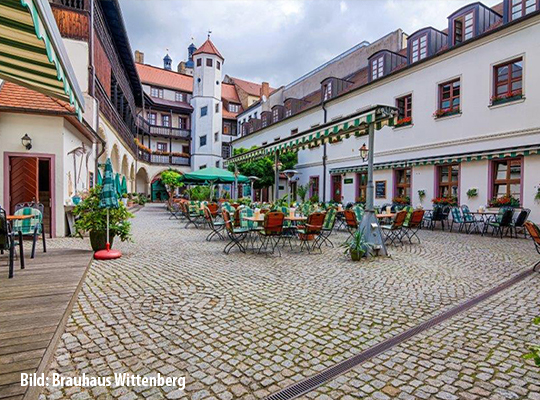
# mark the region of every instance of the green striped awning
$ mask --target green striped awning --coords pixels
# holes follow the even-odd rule
[[[341,141],[352,136],[361,136],[367,134],[367,129],[369,124],[374,124],[375,130],[379,130],[385,126],[393,126],[397,115],[397,111],[394,107],[378,105],[369,107],[356,113],[327,124],[301,132],[275,142],[241,154],[232,157],[227,160],[227,163],[242,163],[275,154],[277,152],[282,153],[307,149],[317,147],[325,143],[332,143]]]
[[[496,159],[521,156],[526,156],[540,154],[540,145],[535,145],[531,146],[522,146],[518,148],[507,149],[489,150],[472,153],[465,153],[456,155],[429,157],[415,159],[395,161],[383,163],[378,163],[374,164],[374,169],[379,170],[385,169],[400,168],[416,166],[432,165],[456,163]],[[330,170],[330,174],[339,174],[361,172],[367,170],[367,164],[353,166],[334,168]]]
[[[0,78],[60,99],[72,105],[81,120],[84,106],[84,99],[79,87],[64,46],[50,7],[47,0],[1,0],[0,5]]]

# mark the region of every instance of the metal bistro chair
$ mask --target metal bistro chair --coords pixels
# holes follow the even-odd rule
[[[246,253],[246,250],[242,243],[247,236],[248,230],[244,228],[235,228],[231,219],[230,214],[226,209],[222,210],[222,214],[225,226],[225,229],[229,237],[230,241],[225,247],[223,251],[224,253],[229,254],[233,247],[237,247],[242,253]]]
[[[9,263],[8,278],[13,278],[14,272],[15,246],[19,245],[20,261],[20,268],[23,269],[25,268],[24,257],[23,242],[22,237],[22,232],[19,231],[17,235],[17,239],[15,239],[15,234],[9,230],[8,222],[6,213],[4,209],[0,207],[0,252],[2,255],[5,251],[9,251]]]
[[[300,250],[306,249],[310,253],[317,248],[322,252],[321,248],[322,242],[319,238],[321,234],[325,216],[325,212],[315,212],[309,215],[305,225],[298,226],[298,236],[301,243]]]
[[[526,237],[527,230],[525,228],[525,223],[528,219],[528,218],[531,211],[530,209],[523,208],[520,212],[517,217],[514,221],[510,223],[510,233],[512,238],[512,231],[513,233],[514,231],[516,239],[518,236],[518,230],[522,230],[524,237]]]
[[[211,231],[206,238],[207,241],[211,241],[214,236],[217,236],[220,240],[224,240],[222,233],[225,228],[225,223],[221,222],[215,221],[210,209],[205,206],[203,210],[205,219]]]
[[[385,241],[390,240],[392,245],[397,240],[403,245],[402,239],[403,235],[403,224],[407,215],[407,211],[403,210],[396,213],[391,225],[381,225],[381,228],[385,235]]]
[[[261,245],[258,252],[261,253],[262,249],[265,249],[266,254],[270,253],[274,254],[276,247],[280,256],[281,254],[279,247],[278,248],[279,241],[283,232],[283,227],[284,219],[285,215],[281,212],[276,211],[272,211],[265,214],[264,218],[263,229],[259,233],[261,240]],[[272,251],[268,252],[268,247],[269,245]]]
[[[452,219],[450,225],[450,232],[452,232],[454,223],[458,225],[458,232],[462,232],[465,227],[465,233],[470,233],[470,226],[477,223],[473,220],[466,219],[463,213],[459,207],[452,207],[451,211]]]
[[[469,229],[468,233],[475,233],[473,232],[481,233],[480,226],[481,223],[483,223],[483,220],[476,218],[476,216],[472,213],[467,205],[463,205],[459,208],[461,208],[462,215],[464,220],[468,225],[469,223]]]
[[[13,227],[12,231],[15,233],[22,233],[22,236],[32,236],[33,240],[31,255],[32,260],[35,256],[35,249],[37,240],[40,235],[42,236],[43,244],[43,252],[46,252],[46,245],[45,232],[43,222],[44,205],[40,203],[32,202],[28,203],[20,203],[15,206],[15,215],[30,215],[33,217],[26,219],[13,221]]]
[[[412,245],[412,238],[415,236],[420,244],[420,239],[417,234],[422,224],[425,211],[420,209],[412,212],[409,222],[405,219],[403,226],[404,230],[404,236],[407,236],[408,240]]]
[[[524,223],[525,227],[532,239],[535,246],[536,251],[540,254],[540,229],[537,225],[530,221],[528,221]],[[533,271],[537,271],[536,270],[540,265],[540,261],[538,261],[533,267]]]
[[[354,211],[350,210],[345,210],[344,213],[345,223],[350,236],[351,236],[357,231],[359,224],[356,218]]]
[[[506,234],[510,228],[510,224],[512,223],[514,210],[512,207],[501,207],[494,221],[488,221],[484,226],[484,230],[483,234],[487,233],[490,226],[492,229],[492,236],[495,234],[500,235],[501,240],[506,229]]]
[[[326,213],[320,236],[321,243],[325,243],[328,246],[334,247],[333,243],[329,238],[335,226],[337,212],[335,208],[331,206]]]

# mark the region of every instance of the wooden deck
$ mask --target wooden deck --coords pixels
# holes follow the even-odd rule
[[[42,374],[46,372],[82,284],[91,259],[92,252],[72,249],[50,249],[46,254],[37,246],[35,259],[30,259],[29,246],[25,242],[26,268],[22,271],[16,259],[14,278],[8,280],[7,255],[0,256],[0,399],[5,400],[36,399],[41,391],[40,387],[20,387],[20,376],[21,372]]]

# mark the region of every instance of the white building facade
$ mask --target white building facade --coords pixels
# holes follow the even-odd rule
[[[448,33],[428,29],[409,36],[407,48],[395,53],[382,50],[370,56],[367,71],[367,81],[311,107],[233,141],[234,148],[249,148],[273,142],[291,134],[292,129],[302,132],[320,124],[344,117],[374,103],[399,107],[401,127],[387,127],[377,132],[375,142],[375,165],[376,205],[391,204],[394,198],[408,196],[411,204],[431,208],[431,200],[436,197],[455,196],[458,204],[467,204],[473,210],[488,203],[494,197],[510,195],[520,201],[521,206],[532,210],[531,220],[540,221],[540,205],[534,200],[539,187],[540,157],[540,120],[536,114],[540,107],[540,53],[537,39],[540,35],[540,15],[537,8],[519,14],[505,1],[500,14],[478,3],[462,8],[449,17]],[[365,196],[366,168],[357,151],[367,139],[354,137],[326,146],[327,163],[323,163],[324,147],[299,151],[297,169],[301,172],[299,184],[311,184],[320,199],[348,202],[355,202]],[[470,189],[476,189],[477,195],[469,198]]]

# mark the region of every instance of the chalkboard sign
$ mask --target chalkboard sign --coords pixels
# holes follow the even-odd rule
[[[351,178],[347,178],[345,179],[344,180],[344,184],[351,184],[353,183],[353,179]]]
[[[375,198],[380,199],[386,198],[386,180],[384,181],[376,181],[375,184]]]

